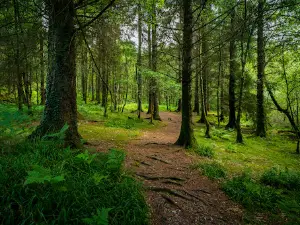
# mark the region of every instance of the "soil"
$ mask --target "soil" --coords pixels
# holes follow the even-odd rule
[[[201,160],[195,156],[188,154],[186,150],[179,146],[174,145],[179,135],[181,123],[181,114],[166,112],[161,112],[160,115],[165,126],[159,129],[151,129],[143,132],[142,136],[137,139],[130,142],[127,146],[127,158],[125,164],[128,169],[134,172],[137,178],[143,182],[146,192],[147,202],[151,210],[150,224],[155,225],[172,225],[217,224],[243,224],[243,210],[241,206],[233,202],[220,190],[220,186],[217,181],[213,181],[200,174],[199,170],[190,168],[195,162]]]

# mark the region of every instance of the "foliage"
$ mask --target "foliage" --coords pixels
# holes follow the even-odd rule
[[[88,224],[109,224],[128,224],[146,224],[147,218],[147,207],[139,183],[122,171],[122,163],[124,159],[124,152],[114,149],[107,154],[101,153],[93,155],[87,152],[73,151],[68,148],[64,149],[59,148],[57,144],[52,142],[43,141],[35,143],[22,142],[4,149],[14,149],[9,151],[2,151],[0,159],[0,194],[1,198],[0,221],[1,224],[43,224],[82,224],[83,221]]]
[[[202,163],[198,165],[198,168],[200,168],[203,174],[204,175],[212,179],[216,179],[225,178],[226,176],[226,172],[224,167],[218,163],[217,162],[213,162],[211,163]]]
[[[270,168],[272,169],[268,170],[262,175],[261,180],[262,183],[272,186],[276,188],[284,188],[290,190],[299,191],[300,189],[300,173],[298,172],[294,172],[287,169],[283,171],[284,170],[280,170],[277,168]]]
[[[213,158],[214,154],[213,148],[211,146],[207,145],[200,144],[197,148],[193,150],[197,155],[210,158]]]
[[[236,201],[240,202],[246,207],[253,210],[264,209],[271,210],[273,209],[273,205],[277,202],[279,198],[279,194],[273,189],[259,184],[253,181],[248,174],[244,174],[238,177],[234,177],[232,180],[226,181],[223,185],[223,189],[227,195]]]

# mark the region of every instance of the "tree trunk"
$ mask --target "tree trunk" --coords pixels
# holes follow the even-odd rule
[[[18,107],[19,111],[22,111],[23,107],[23,94],[22,75],[20,69],[20,47],[20,43],[19,36],[20,30],[19,25],[20,27],[19,14],[19,7],[18,0],[13,0],[14,10],[14,18],[16,37],[16,49],[15,62],[17,77],[17,94],[18,98],[17,103],[18,101]]]
[[[87,55],[87,51],[86,47],[83,42],[82,48],[81,57],[81,81],[82,95],[82,99],[85,103],[86,105],[87,101],[87,82],[88,84],[87,75],[87,60],[88,62]]]
[[[194,110],[192,110],[198,114],[196,115],[200,115],[199,95],[199,78],[201,75],[201,71],[200,73],[201,67],[201,65],[200,60],[197,60],[196,63],[195,86],[194,104]],[[196,52],[195,56],[198,57],[200,54],[200,35],[197,35],[197,37],[198,37],[196,41],[198,42],[196,48]]]
[[[191,147],[195,147],[197,144],[196,140],[194,136],[194,133],[192,125],[192,103],[191,105],[192,97],[191,83],[192,71],[192,47],[193,25],[192,4],[192,0],[186,0],[182,2],[183,6],[184,15],[183,36],[183,57],[182,80],[182,121],[180,135],[176,143],[178,145],[184,146],[185,148]]]
[[[157,72],[157,33],[156,14],[156,4],[154,1],[153,5],[152,32],[152,70],[153,72]],[[157,80],[157,78],[152,78],[151,86],[152,93],[153,107],[153,119],[156,120],[161,120],[159,113],[159,107],[158,96],[159,90]]]
[[[152,48],[151,31],[151,26],[149,22],[148,27],[148,33],[147,31],[148,39],[148,66],[150,70],[152,66]],[[147,114],[152,114],[152,113],[151,109],[153,108],[152,105],[153,104],[152,99],[151,80],[153,79],[150,79],[149,82],[149,86],[148,103],[148,110]]]
[[[40,88],[41,101],[41,105],[45,105],[46,98],[45,83],[45,74],[44,57],[44,37],[41,33],[40,38],[40,80],[41,78],[40,85],[41,85]]]
[[[138,116],[139,120],[141,118],[142,106],[142,102],[141,98],[142,92],[142,76],[141,72],[142,54],[142,24],[141,5],[141,1],[139,1],[138,6],[138,49],[137,66],[136,70],[137,74],[138,94]]]
[[[230,41],[229,54],[230,52],[230,68],[229,87],[229,121],[227,125],[226,124],[226,129],[232,129],[236,127],[236,117],[235,100],[236,102],[235,95],[235,79],[237,67],[236,56],[236,44],[235,37],[232,37]],[[234,8],[231,13],[231,34],[235,34],[235,17],[236,13]]]
[[[264,78],[265,62],[264,41],[264,8],[265,0],[259,0],[258,3],[258,18],[257,25],[258,23],[257,50],[257,115],[256,119],[257,124],[256,131],[256,136],[262,137],[266,137],[265,123],[266,117],[265,119],[264,102]]]
[[[48,133],[52,133],[59,132],[65,124],[68,124],[68,129],[65,134],[64,140],[66,146],[76,147],[77,148],[82,146],[79,133],[78,134],[77,119],[76,90],[75,53],[74,24],[75,9],[74,8],[74,2],[69,0],[47,0],[46,3],[49,16],[49,62],[50,66],[47,78],[46,105],[45,106],[43,118],[40,124],[30,137],[32,139],[41,137]]]

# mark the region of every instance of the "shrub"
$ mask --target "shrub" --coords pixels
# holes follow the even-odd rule
[[[194,150],[194,152],[200,156],[211,158],[213,158],[214,154],[213,149],[211,146],[205,145],[199,145],[197,149]]]
[[[217,179],[224,178],[226,177],[226,173],[225,168],[218,163],[216,162],[212,162],[214,163],[207,163],[199,164],[199,166],[198,166],[201,170],[203,174],[211,179]]]
[[[269,187],[264,186],[252,180],[250,176],[246,174],[241,175],[243,176],[236,177],[228,181],[223,184],[223,189],[227,195],[231,197],[234,200],[239,202],[243,204],[246,208],[256,210],[262,209],[266,209],[270,210],[274,209],[274,206],[279,199],[279,194],[273,189]]]
[[[285,188],[289,190],[300,190],[300,173],[295,172],[287,170],[283,171],[276,168],[271,168],[271,169],[267,171],[263,174],[261,178],[261,182],[267,185],[274,186],[272,187],[279,188]]]

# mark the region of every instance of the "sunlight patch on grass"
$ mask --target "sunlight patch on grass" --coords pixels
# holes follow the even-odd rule
[[[235,143],[236,133],[235,131],[226,131],[223,127],[221,128],[212,127],[213,138],[209,139],[204,137],[204,128],[202,124],[197,124],[195,128],[195,133],[198,143],[202,145],[213,145],[215,154],[214,157],[217,162],[221,162],[231,175],[237,175],[249,170],[253,171],[254,176],[260,176],[266,170],[274,166],[280,169],[287,169],[299,171],[299,155],[294,154],[295,148],[295,143],[286,139],[287,138],[271,134],[266,138],[260,138],[256,137],[251,134],[243,134],[245,144],[239,144]]]

